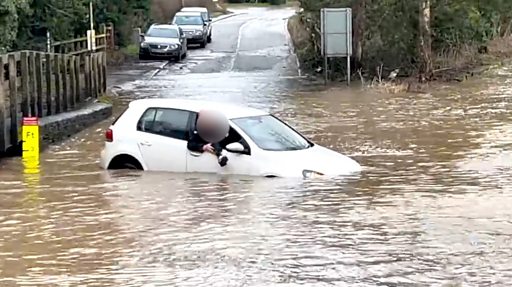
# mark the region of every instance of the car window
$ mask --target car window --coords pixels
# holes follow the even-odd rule
[[[312,146],[310,142],[283,122],[271,115],[248,117],[233,119],[232,121],[250,137],[255,143],[259,147],[264,150],[275,151],[286,151],[307,149]]]
[[[240,143],[245,147],[245,151],[244,154],[251,155],[251,150],[249,145],[245,139],[231,126],[230,126],[228,134],[229,135],[220,142],[221,146],[225,147],[230,144],[235,142],[239,142]],[[194,123],[190,125],[190,132],[192,132],[196,130],[196,126],[198,115],[198,114],[194,112],[191,116],[191,122]]]
[[[181,25],[203,25],[203,20],[201,16],[176,16],[174,20],[174,24]]]
[[[155,108],[151,108],[147,110],[146,111],[139,120],[137,126],[137,130],[140,131],[147,132],[151,132],[156,113],[156,109]]]
[[[189,136],[188,124],[191,113],[187,111],[181,110],[161,108],[150,108],[142,115],[136,128],[140,131],[151,133],[182,140],[187,140]]]
[[[154,28],[150,28],[146,34],[146,36],[151,37],[171,38],[179,38],[179,34],[177,30],[176,29],[166,28],[156,28],[152,27]]]

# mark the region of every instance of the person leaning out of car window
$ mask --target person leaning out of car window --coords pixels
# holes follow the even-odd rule
[[[222,154],[223,150],[223,145],[222,141],[227,137],[227,133],[219,142],[212,143],[202,138],[197,130],[197,126],[187,144],[187,148],[191,151],[203,153],[204,152],[209,152],[217,156],[218,160],[220,166],[223,167],[227,165],[228,160],[227,156]],[[219,132],[219,128],[216,126],[216,122],[213,117],[204,111],[200,111],[198,117],[196,125],[202,125],[201,133],[204,137],[209,138],[215,138]]]

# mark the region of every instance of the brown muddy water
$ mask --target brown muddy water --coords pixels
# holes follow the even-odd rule
[[[0,242],[1,286],[378,286],[439,286],[450,283],[462,286],[512,286],[512,106],[511,69],[503,68],[493,75],[461,85],[437,87],[429,94],[411,94],[391,95],[330,89],[320,93],[289,88],[258,95],[259,88],[274,89],[265,79],[244,85],[254,94],[245,94],[241,102],[273,111],[320,144],[352,156],[366,168],[359,177],[327,181],[306,181],[122,171],[110,172],[99,170],[98,157],[107,123],[100,124],[43,154],[39,174],[24,174],[20,159],[7,159],[0,162]],[[136,97],[146,93],[135,86]]]

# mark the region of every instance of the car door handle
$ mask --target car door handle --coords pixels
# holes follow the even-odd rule
[[[189,151],[190,155],[195,157],[199,157],[203,154],[199,152],[194,152],[190,151],[190,153]]]
[[[141,144],[139,145],[146,146],[151,146],[152,144],[148,141],[143,141],[139,143]]]

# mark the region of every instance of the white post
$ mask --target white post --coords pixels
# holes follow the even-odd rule
[[[89,3],[89,8],[90,24],[90,30],[94,30],[93,12],[93,4],[91,0]]]
[[[88,50],[92,51],[94,52],[96,48],[96,42],[94,26],[93,6],[93,2],[91,0],[89,3],[89,12],[90,24],[90,28],[87,32],[88,41]]]
[[[49,30],[47,30],[47,52],[49,53],[53,52],[50,50],[52,50],[51,47],[52,49],[51,44],[51,35]]]

